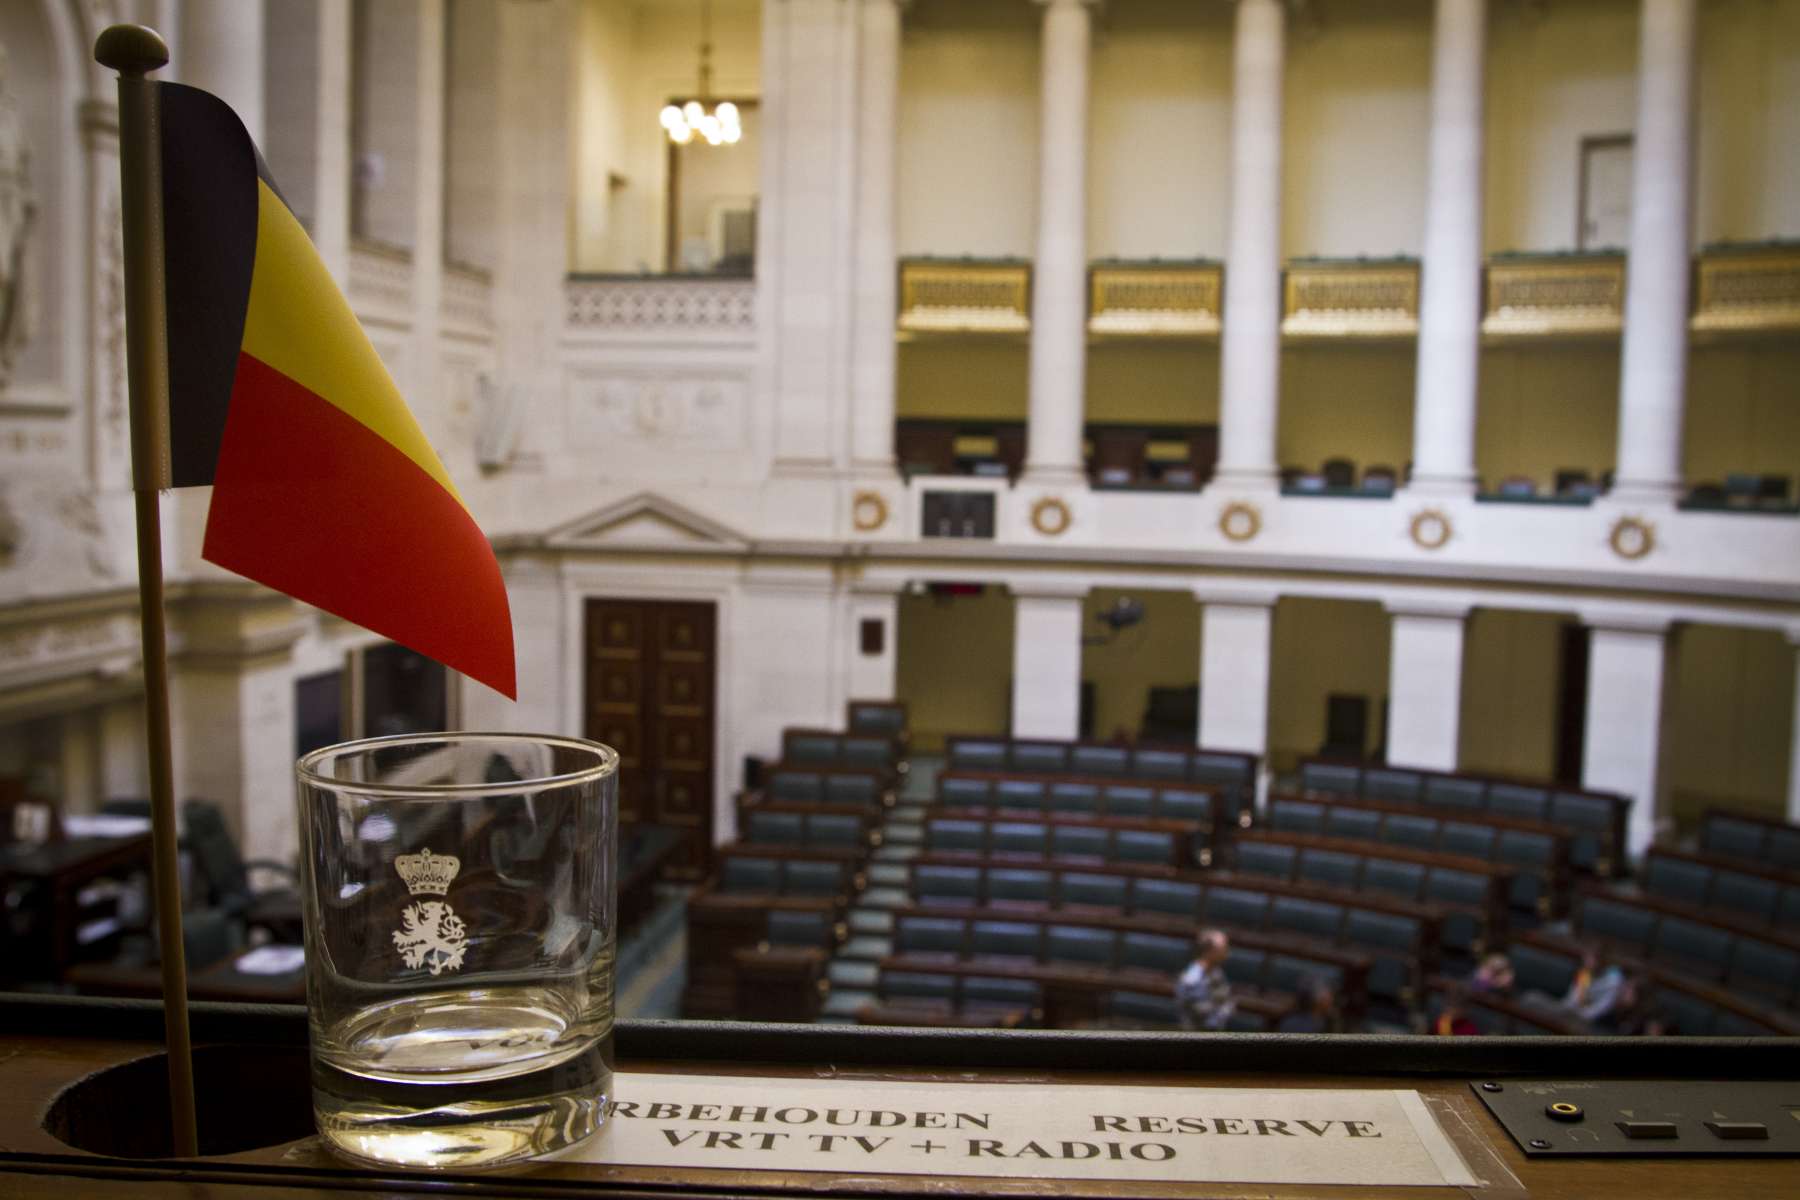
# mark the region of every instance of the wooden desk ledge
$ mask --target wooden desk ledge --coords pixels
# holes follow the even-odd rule
[[[1488,1114],[1469,1086],[1472,1081],[1516,1079],[1800,1079],[1800,1039],[1666,1039],[1651,1043],[1585,1038],[1456,1038],[1099,1032],[1062,1033],[624,1021],[615,1034],[619,1061],[630,1072],[941,1082],[947,1091],[964,1082],[1337,1089],[1416,1089],[1478,1177],[1505,1185],[1468,1191],[1443,1186],[1399,1189],[1410,1200],[1472,1196],[1652,1200],[1701,1196],[1791,1198],[1800,1182],[1800,1164],[1792,1159],[1528,1159]],[[1358,1197],[1395,1194],[1393,1190],[1229,1184],[1196,1185],[1093,1181],[772,1172],[546,1162],[497,1174],[420,1174],[359,1169],[330,1156],[313,1137],[184,1163],[103,1157],[75,1150],[54,1139],[41,1124],[58,1092],[81,1077],[159,1051],[161,1012],[149,1002],[0,996],[0,1052],[8,1084],[0,1094],[0,1195],[28,1200],[101,1198],[364,1197],[421,1194],[522,1197],[787,1195],[798,1196],[990,1195],[1076,1197]],[[268,1105],[304,1105],[306,1020],[299,1007],[200,1004],[192,1011],[196,1044],[241,1044],[283,1054],[291,1070],[266,1082]]]

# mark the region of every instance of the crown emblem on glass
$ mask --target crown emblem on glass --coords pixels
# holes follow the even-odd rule
[[[460,859],[452,855],[434,855],[427,847],[417,854],[397,856],[394,866],[413,895],[445,895],[460,870]]]

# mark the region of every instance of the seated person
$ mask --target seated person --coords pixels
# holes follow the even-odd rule
[[[1276,1032],[1289,1033],[1324,1033],[1336,1031],[1335,997],[1327,983],[1319,977],[1309,976],[1301,981],[1299,989],[1300,1007],[1282,1017],[1276,1027]]]
[[[1229,954],[1229,941],[1223,931],[1207,929],[1196,934],[1196,957],[1176,980],[1175,996],[1183,1029],[1222,1031],[1235,1010],[1230,983],[1222,967]]]
[[[1483,994],[1510,995],[1514,987],[1515,975],[1509,959],[1504,953],[1494,952],[1484,958],[1468,981],[1469,990],[1474,993]]]
[[[1443,1005],[1430,1030],[1435,1036],[1470,1036],[1479,1035],[1481,1030],[1467,1014],[1464,1004],[1464,994],[1461,989],[1451,989],[1445,993]]]
[[[1584,952],[1582,963],[1562,1001],[1563,1007],[1590,1024],[1605,1021],[1618,1009],[1631,1003],[1630,989],[1624,972],[1618,965],[1607,961],[1594,950]]]

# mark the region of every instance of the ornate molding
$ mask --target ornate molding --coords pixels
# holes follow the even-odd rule
[[[358,306],[371,306],[406,313],[411,304],[413,277],[412,253],[406,249],[363,240],[355,240],[351,247],[349,271],[349,292],[351,301]]]
[[[1024,333],[1030,329],[1029,315],[1031,268],[1026,263],[936,260],[922,259],[901,262],[898,329],[910,333]]]
[[[1154,263],[1119,263],[1093,266],[1090,271],[1090,302],[1089,333],[1104,335],[1168,337],[1217,335],[1221,329],[1220,319],[1223,267],[1217,263],[1166,265]]]
[[[1347,261],[1290,262],[1284,274],[1283,336],[1328,338],[1399,337],[1415,335],[1418,329],[1420,267],[1417,261],[1371,260]]]
[[[570,278],[565,285],[565,316],[567,328],[586,332],[661,333],[754,332],[756,287],[754,279],[592,279]]]
[[[1046,496],[1036,501],[1029,512],[1032,526],[1040,535],[1055,537],[1065,533],[1072,523],[1072,514],[1068,505],[1058,497]]]
[[[1608,542],[1614,552],[1622,558],[1633,561],[1646,557],[1655,549],[1656,536],[1654,525],[1642,517],[1627,515],[1616,519],[1609,533]]]
[[[887,502],[881,494],[872,490],[863,490],[856,493],[852,501],[852,524],[857,531],[867,533],[879,530],[886,524],[889,514]]]
[[[1259,508],[1248,501],[1236,500],[1225,505],[1218,518],[1218,528],[1225,537],[1234,542],[1248,542],[1257,536],[1262,526],[1262,518]]]
[[[482,269],[460,264],[444,264],[440,312],[445,325],[480,335],[491,335],[494,328],[493,290],[491,273]]]
[[[1415,544],[1424,550],[1436,550],[1445,545],[1453,535],[1453,526],[1447,514],[1437,508],[1427,508],[1416,513],[1409,522],[1409,535]]]
[[[1800,330],[1800,242],[1761,245],[1713,247],[1703,251],[1698,262],[1696,312],[1691,325],[1695,332],[1790,333]]]
[[[1497,336],[1615,335],[1622,330],[1626,263],[1620,254],[1569,256],[1537,256],[1491,260],[1487,265],[1482,333]]]

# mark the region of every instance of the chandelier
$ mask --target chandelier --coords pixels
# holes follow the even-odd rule
[[[711,0],[701,0],[701,38],[699,46],[699,84],[697,97],[680,104],[670,103],[661,110],[659,120],[670,141],[676,145],[686,145],[698,138],[712,146],[738,143],[743,136],[739,108],[729,100],[712,103],[711,98]]]

